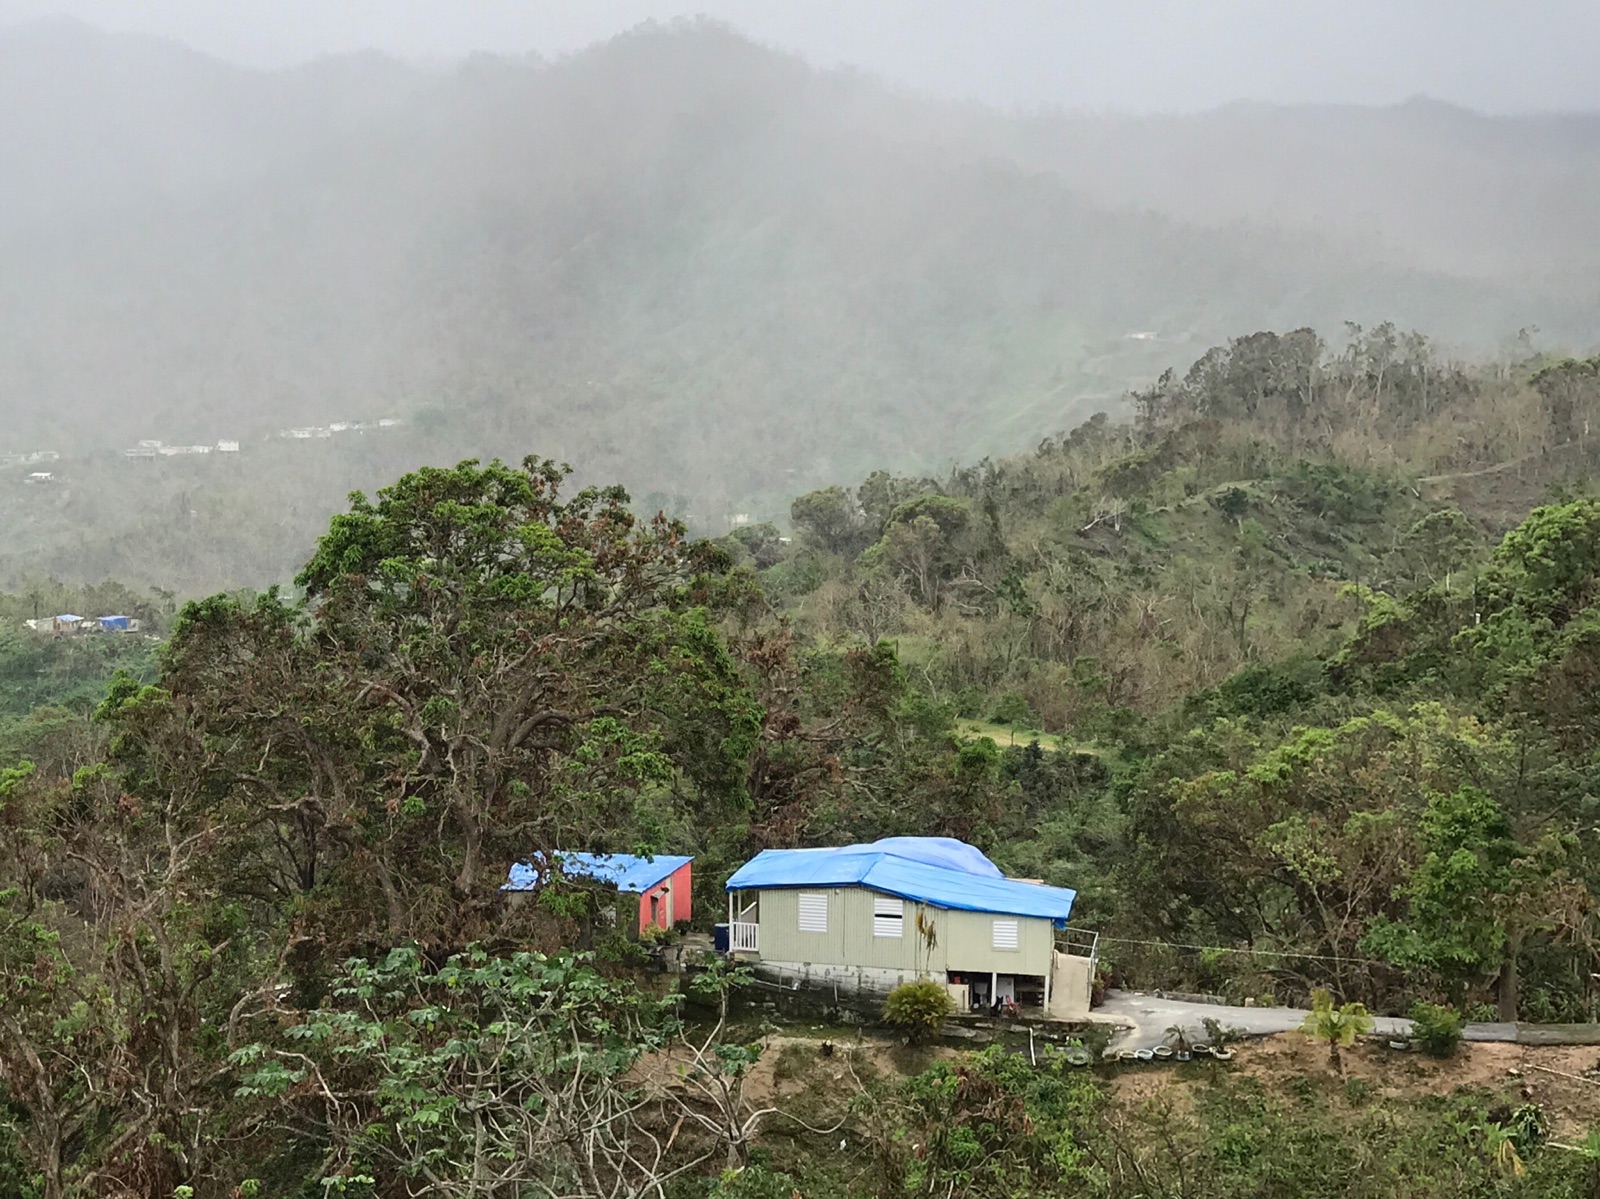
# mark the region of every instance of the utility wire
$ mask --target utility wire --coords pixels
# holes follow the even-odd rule
[[[1178,943],[1155,940],[1143,940],[1101,935],[1099,939],[1102,943],[1108,942],[1130,945],[1138,945],[1221,953],[1241,954],[1251,956],[1267,956],[1390,967],[1392,963],[1374,959],[1257,948],[1246,948]]]

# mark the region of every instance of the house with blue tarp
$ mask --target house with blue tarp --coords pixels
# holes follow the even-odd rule
[[[501,891],[512,893],[538,891],[556,870],[565,878],[590,880],[614,889],[639,933],[651,928],[669,929],[692,915],[692,857],[670,855],[601,854],[558,850],[546,858],[513,864]]]
[[[946,984],[961,1009],[1013,1007],[1067,1020],[1088,1011],[1095,959],[1095,939],[1067,927],[1077,893],[1071,889],[1006,877],[978,848],[950,838],[893,837],[865,844],[829,848],[765,850],[728,878],[727,951],[774,982],[831,987],[850,992],[885,993],[902,982],[929,977]]]

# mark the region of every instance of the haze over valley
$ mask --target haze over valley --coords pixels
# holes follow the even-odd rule
[[[163,40],[52,20],[0,30],[0,389],[6,454],[47,448],[64,456],[48,496],[0,488],[0,569],[9,575],[130,568],[116,549],[131,533],[191,520],[196,588],[279,580],[348,489],[379,485],[410,461],[539,452],[578,463],[583,479],[616,481],[710,533],[736,514],[780,518],[794,493],[884,467],[923,474],[1030,444],[1102,410],[1122,411],[1122,393],[1241,330],[1311,326],[1336,337],[1346,321],[1425,330],[1447,354],[1494,357],[1526,329],[1532,346],[1585,349],[1600,311],[1600,116],[1488,116],[1425,100],[1378,108],[1244,105],[1172,117],[999,111],[916,93],[851,71],[821,71],[719,24],[682,21],[640,28],[556,61],[487,55],[428,69],[365,52],[272,71],[241,68]],[[210,443],[240,439],[241,455],[197,472],[119,459],[138,440]],[[402,418],[404,434],[288,448],[265,440],[290,427]],[[281,550],[243,558],[205,546],[241,518]]]

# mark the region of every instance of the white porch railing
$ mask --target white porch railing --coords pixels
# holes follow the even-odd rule
[[[729,951],[735,953],[758,953],[758,936],[759,924],[748,922],[732,922],[729,926]]]

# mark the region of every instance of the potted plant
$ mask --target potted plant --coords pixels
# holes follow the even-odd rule
[[[1192,1057],[1191,1047],[1184,1028],[1180,1025],[1175,1024],[1167,1029],[1168,1045],[1175,1060],[1182,1062],[1190,1061]]]
[[[1234,1055],[1230,1045],[1243,1035],[1243,1030],[1232,1026],[1225,1026],[1215,1018],[1207,1017],[1202,1022],[1205,1028],[1207,1038],[1206,1053],[1217,1061],[1230,1061]]]

